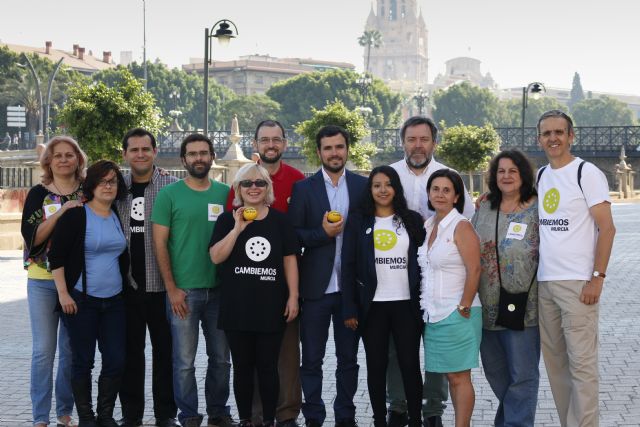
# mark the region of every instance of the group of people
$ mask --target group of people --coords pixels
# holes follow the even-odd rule
[[[34,426],[48,426],[53,384],[53,361],[58,343],[59,365],[55,383],[57,425],[73,427],[72,410],[75,402],[80,426],[140,426],[144,415],[145,347],[147,327],[151,337],[153,406],[157,426],[201,427],[195,364],[201,325],[206,347],[205,402],[208,426],[233,427],[228,399],[231,366],[240,427],[295,427],[301,411],[307,427],[322,427],[326,417],[323,389],[323,361],[331,327],[337,359],[334,407],[335,427],[357,427],[354,399],[358,383],[358,345],[362,337],[367,363],[367,382],[375,426],[442,426],[442,414],[450,392],[457,426],[469,426],[476,400],[470,371],[482,361],[485,375],[499,402],[495,426],[534,426],[542,351],[562,426],[598,425],[598,304],[615,233],[606,178],[595,166],[571,155],[573,123],[565,113],[552,109],[538,121],[539,142],[550,163],[535,173],[527,158],[517,150],[501,151],[491,162],[488,174],[489,192],[481,197],[476,210],[459,174],[433,159],[439,130],[429,117],[409,117],[400,130],[405,159],[373,169],[367,179],[346,169],[350,139],[346,130],[332,125],[320,128],[315,141],[322,168],[309,178],[281,160],[287,145],[285,130],[275,119],[258,123],[253,142],[259,159],[240,168],[229,187],[208,177],[216,152],[207,136],[195,133],[184,138],[179,155],[188,177],[178,181],[154,165],[157,149],[154,136],[142,128],[133,129],[123,137],[122,154],[131,171],[124,176],[114,162],[101,160],[84,169],[88,160],[74,139],[62,136],[49,141],[41,156],[42,182],[29,191],[23,215],[29,306],[33,338],[31,390]],[[96,342],[103,358],[95,414],[91,394]],[[119,424],[112,417],[118,394],[124,416]],[[420,339],[424,346],[424,367],[420,367]]]

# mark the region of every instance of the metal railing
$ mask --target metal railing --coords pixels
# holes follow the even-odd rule
[[[640,157],[640,126],[600,126],[598,127],[576,127],[573,151],[577,154],[601,155],[606,157],[617,156],[624,145],[628,157]],[[518,148],[533,155],[542,155],[537,138],[537,131],[535,127],[525,127],[524,132],[524,141],[521,127],[499,127],[495,129],[501,139],[503,148]],[[371,134],[367,139],[374,143],[382,152],[394,155],[401,156],[403,152],[399,128],[394,128],[371,129]],[[158,138],[161,156],[178,156],[180,144],[183,138],[193,132],[189,131],[167,132]],[[283,157],[293,159],[302,158],[301,147],[304,138],[291,129],[287,129],[288,147]],[[229,139],[230,131],[210,131],[209,136],[213,142],[215,150],[218,156],[224,155],[230,145]],[[253,150],[252,144],[253,138],[253,132],[245,131],[240,133],[241,137],[239,144],[245,155],[249,158]]]
[[[28,167],[0,167],[0,188],[28,188],[32,187],[32,168]]]

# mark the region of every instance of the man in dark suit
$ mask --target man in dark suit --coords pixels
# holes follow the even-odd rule
[[[341,273],[341,255],[343,239],[343,228],[349,211],[357,208],[366,189],[366,179],[349,171],[345,167],[348,158],[349,136],[345,130],[337,126],[326,126],[321,128],[316,136],[317,152],[323,167],[314,175],[294,185],[288,213],[303,248],[300,266],[300,293],[302,300],[300,321],[302,350],[300,374],[304,398],[302,409],[307,427],[320,427],[325,420],[326,410],[321,396],[323,375],[322,368],[329,328],[332,321],[337,360],[336,379],[336,396],[334,402],[335,427],[352,427],[356,425],[353,398],[356,393],[359,367],[357,363],[358,334],[344,325],[340,279]],[[336,222],[329,222],[328,211],[338,211],[342,218]]]

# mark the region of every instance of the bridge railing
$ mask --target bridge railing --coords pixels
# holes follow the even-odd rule
[[[628,155],[635,156],[640,145],[640,126],[601,126],[597,127],[575,127],[574,152],[613,155],[620,152],[620,148],[624,146]],[[524,139],[521,127],[497,127],[496,131],[500,137],[503,148],[518,148],[531,154],[542,154],[537,138],[537,131],[535,127],[524,127]],[[403,151],[399,128],[380,128],[372,130],[368,139],[372,142],[381,150],[387,153],[401,155]],[[178,132],[168,132],[158,137],[161,156],[179,156],[180,141],[192,131],[180,131]],[[283,154],[285,158],[302,158],[301,147],[304,138],[291,129],[286,130],[288,141],[287,151]],[[218,157],[224,155],[230,144],[230,131],[221,130],[208,132],[213,144]],[[239,133],[241,137],[239,144],[246,156],[250,157],[252,150],[253,131],[244,131]]]

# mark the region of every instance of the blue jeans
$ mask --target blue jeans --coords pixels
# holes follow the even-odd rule
[[[494,393],[499,400],[499,406],[495,418],[495,427],[518,426],[534,426],[539,382],[540,341],[539,328],[535,327],[527,327],[522,331],[507,330],[490,331],[483,328],[481,346],[481,357],[485,375]]]
[[[167,296],[167,310],[171,327],[173,351],[173,372],[174,398],[179,410],[178,417],[181,423],[186,419],[191,418],[201,417],[198,411],[198,394],[194,363],[198,347],[199,333],[199,324],[201,323],[205,340],[208,363],[205,381],[205,394],[207,415],[211,418],[216,418],[230,415],[230,408],[227,404],[230,391],[230,354],[224,331],[218,329],[217,325],[220,306],[220,293],[218,289],[186,289],[186,302],[189,312],[183,320],[172,313],[170,301]]]
[[[76,303],[78,310],[76,314],[64,314],[64,321],[68,328],[73,352],[72,371],[74,380],[89,379],[94,366],[96,342],[101,354],[102,363],[100,376],[112,378],[122,376],[125,364],[126,330],[126,321],[124,299],[121,294],[108,298],[92,297],[74,289],[70,294]]]
[[[325,405],[322,399],[323,373],[322,368],[330,326],[333,322],[333,332],[337,362],[335,375],[336,379],[336,396],[333,404],[335,420],[340,421],[355,419],[355,407],[353,399],[357,389],[359,366],[357,362],[359,335],[354,331],[345,326],[342,308],[342,297],[340,293],[330,293],[317,300],[305,300],[302,305],[301,316],[301,337],[302,349],[300,374],[304,398],[302,409],[306,421],[313,420],[322,424],[326,417]]]
[[[58,301],[58,295],[53,280],[28,279],[27,286],[28,303],[32,336],[31,382],[30,389],[34,424],[39,423],[49,423],[53,383],[53,367],[57,343],[58,349],[58,366],[55,383],[56,409],[56,415],[60,416],[72,414],[74,402],[71,387],[71,347],[67,329],[60,319],[61,312],[55,311]]]

